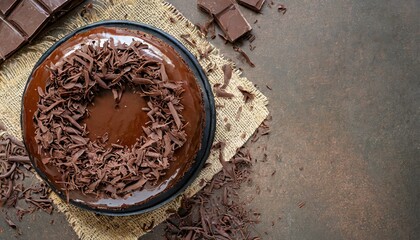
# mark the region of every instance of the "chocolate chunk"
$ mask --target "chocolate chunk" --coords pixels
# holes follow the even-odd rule
[[[26,36],[26,37],[30,37],[40,30],[47,21],[49,14],[40,6],[32,0],[25,0],[20,2],[10,14],[7,18],[11,23],[15,24],[17,28],[21,30]]]
[[[1,0],[0,3],[0,12],[4,15],[8,15],[8,14],[13,7],[18,3],[18,0]]]
[[[234,4],[227,9],[221,13],[216,15],[216,20],[230,42],[233,42],[253,29],[244,17],[242,13],[238,8],[236,4]]]
[[[15,29],[9,24],[7,22],[0,18],[0,39],[2,40],[2,44],[0,44],[0,62],[3,58],[3,60],[12,54],[14,51],[16,49],[23,44],[25,40],[23,36]]]
[[[242,13],[238,8],[238,5],[230,0],[198,0],[197,2],[198,6],[209,14],[214,16],[218,24],[224,33],[227,39],[231,42],[235,41],[242,36],[253,29],[244,17]]]
[[[263,4],[264,6],[265,0],[237,0],[238,3],[254,11],[259,12],[261,11]]]
[[[0,40],[2,43],[0,47],[0,62],[8,57],[12,54],[25,43],[33,39],[37,33],[39,33],[46,24],[64,14],[64,13],[82,2],[84,0],[76,0],[72,1],[68,0],[6,0],[0,0],[0,16],[3,15],[0,19]]]

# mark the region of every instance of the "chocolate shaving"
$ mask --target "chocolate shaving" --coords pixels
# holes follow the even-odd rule
[[[11,228],[16,229],[17,227],[17,225],[7,216],[4,218],[6,222]]]
[[[226,92],[226,90],[221,88],[222,86],[222,84],[218,83],[216,84],[214,84],[214,90],[217,97],[226,98],[233,98],[235,95],[231,93]]]
[[[255,95],[248,90],[247,90],[243,87],[239,85],[238,87],[237,87],[239,91],[243,94],[244,98],[243,98],[245,103],[249,102],[249,101],[254,99]]]
[[[49,198],[48,200],[49,190],[44,183],[38,186],[25,186],[24,178],[28,175],[32,175],[30,162],[22,142],[19,141],[14,137],[4,132],[0,132],[0,207],[13,207],[17,210],[16,215],[20,221],[26,213],[31,213],[40,209],[45,211],[51,213],[53,209],[52,203]],[[32,205],[26,208],[16,206],[21,199]],[[11,221],[7,223],[13,227],[13,225]]]
[[[134,41],[130,44],[115,43],[112,38],[101,45],[97,44],[85,45],[51,67],[51,72],[45,89],[37,89],[40,96],[37,110],[34,116],[35,134],[35,139],[39,147],[38,152],[43,156],[42,163],[56,168],[62,176],[61,188],[69,200],[69,192],[76,191],[97,196],[107,196],[113,198],[122,198],[134,191],[141,190],[146,183],[154,184],[166,173],[174,159],[174,151],[183,146],[186,140],[186,134],[184,128],[186,123],[182,115],[183,106],[180,100],[184,91],[181,83],[172,81],[168,76],[164,64],[145,54],[141,51],[149,46],[139,41]],[[95,96],[102,91],[112,91],[117,108],[124,91],[127,87],[133,89],[147,101],[148,107],[143,108],[151,120],[142,126],[145,136],[140,136],[135,144],[129,147],[117,143],[111,143],[109,148],[104,145],[108,140],[107,135],[92,141],[88,137],[89,127],[81,123],[88,114],[87,106],[94,103]],[[27,202],[38,207],[47,202],[27,198]],[[190,35],[181,35],[183,39]],[[13,159],[17,162],[25,159]]]
[[[193,197],[183,199],[181,206],[177,213],[171,216],[166,222],[165,234],[166,238],[172,240],[181,239],[259,239],[256,232],[253,231],[255,224],[259,222],[259,213],[255,213],[252,209],[245,209],[246,204],[240,200],[237,191],[242,183],[248,181],[250,173],[249,169],[252,161],[248,151],[244,149],[240,149],[230,162],[226,162],[229,166],[231,170],[229,173],[224,171],[217,173],[208,185],[201,191]],[[224,144],[220,142],[213,146],[222,150]]]
[[[222,66],[222,68],[224,75],[224,82],[222,86],[220,87],[225,90],[228,85],[232,76],[233,69],[232,68],[230,64],[226,64]]]
[[[278,12],[282,13],[284,15],[287,11],[287,9],[285,5],[283,4],[279,4],[277,7]]]
[[[246,61],[251,67],[255,67],[255,64],[251,61],[249,57],[240,47],[234,46],[233,49],[237,52],[238,52],[243,56]]]

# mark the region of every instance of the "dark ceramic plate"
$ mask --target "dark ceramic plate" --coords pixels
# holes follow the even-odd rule
[[[158,38],[175,49],[175,50],[184,60],[194,75],[202,92],[205,113],[204,115],[205,123],[201,142],[201,146],[191,167],[180,180],[167,190],[148,200],[140,204],[121,209],[102,209],[94,208],[81,202],[70,200],[72,205],[104,215],[123,216],[145,213],[158,208],[171,201],[185,190],[194,180],[202,168],[210,152],[214,137],[216,125],[215,121],[216,117],[214,100],[212,92],[206,76],[195,57],[176,39],[168,34],[154,27],[139,23],[127,21],[103,21],[80,28],[65,37],[53,45],[50,49],[45,52],[36,64],[26,84],[25,90],[23,95],[21,120],[22,132],[26,148],[29,150],[25,133],[25,128],[26,124],[33,124],[33,122],[26,122],[25,118],[24,99],[29,84],[32,79],[32,75],[39,65],[44,62],[55,49],[77,34],[99,27],[108,27],[138,30]],[[30,156],[32,164],[37,172],[50,187],[65,201],[65,197],[61,191],[55,188],[46,175],[37,165],[33,156]]]

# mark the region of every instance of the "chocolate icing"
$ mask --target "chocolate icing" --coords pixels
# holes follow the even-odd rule
[[[78,34],[67,41],[54,50],[46,60],[34,71],[26,90],[24,98],[23,118],[25,141],[28,151],[33,158],[37,168],[46,174],[52,185],[59,189],[64,188],[56,181],[60,179],[57,174],[57,170],[52,167],[43,165],[41,157],[37,152],[37,145],[34,139],[35,128],[32,121],[39,97],[37,87],[45,88],[45,81],[49,75],[49,71],[47,67],[61,59],[65,55],[77,48],[82,44],[99,38],[105,40],[112,37],[116,41],[130,43],[133,38],[144,42],[149,45],[148,54],[163,61],[169,78],[178,81],[184,81],[185,92],[181,101],[184,106],[183,117],[189,123],[185,128],[188,137],[183,147],[177,150],[175,154],[177,161],[173,162],[166,176],[161,179],[156,186],[146,185],[144,189],[134,192],[132,196],[126,199],[96,199],[92,196],[85,195],[76,191],[70,192],[70,199],[81,202],[95,208],[119,209],[139,204],[165,191],[175,184],[189,168],[201,144],[203,120],[203,112],[201,91],[192,72],[182,58],[177,54],[173,48],[154,37],[138,31],[108,27],[97,27],[97,28]],[[94,139],[107,131],[109,135],[109,144],[120,140],[119,144],[130,145],[143,133],[139,124],[148,121],[147,114],[140,109],[146,106],[145,102],[139,97],[132,93],[126,91],[120,104],[128,107],[116,110],[112,107],[106,109],[105,105],[114,101],[112,94],[104,94],[95,98],[95,106],[90,107],[91,116],[85,120],[90,132],[89,138]]]

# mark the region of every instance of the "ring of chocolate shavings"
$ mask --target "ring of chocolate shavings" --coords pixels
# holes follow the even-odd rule
[[[186,134],[184,130],[185,122],[182,115],[183,106],[180,100],[184,89],[179,82],[170,82],[167,75],[163,64],[142,53],[142,49],[147,49],[148,45],[135,40],[129,45],[120,43],[115,44],[112,38],[101,46],[98,41],[85,45],[51,67],[50,77],[47,82],[45,93],[40,87],[38,90],[40,97],[37,110],[34,116],[34,123],[36,127],[35,138],[43,164],[54,165],[62,176],[61,182],[63,186],[69,201],[69,191],[77,190],[87,194],[94,194],[98,197],[109,196],[113,198],[127,197],[133,191],[141,189],[148,182],[155,184],[166,172],[174,158],[174,151],[182,146],[186,140]],[[93,102],[96,94],[100,91],[111,90],[117,105],[120,100],[124,90],[131,87],[146,100],[148,108],[143,108],[150,119],[143,128],[145,135],[138,138],[137,142],[132,147],[125,147],[114,143],[111,148],[106,148],[107,134],[100,139],[92,141],[87,137],[89,127],[80,123],[88,113],[87,106]]]

